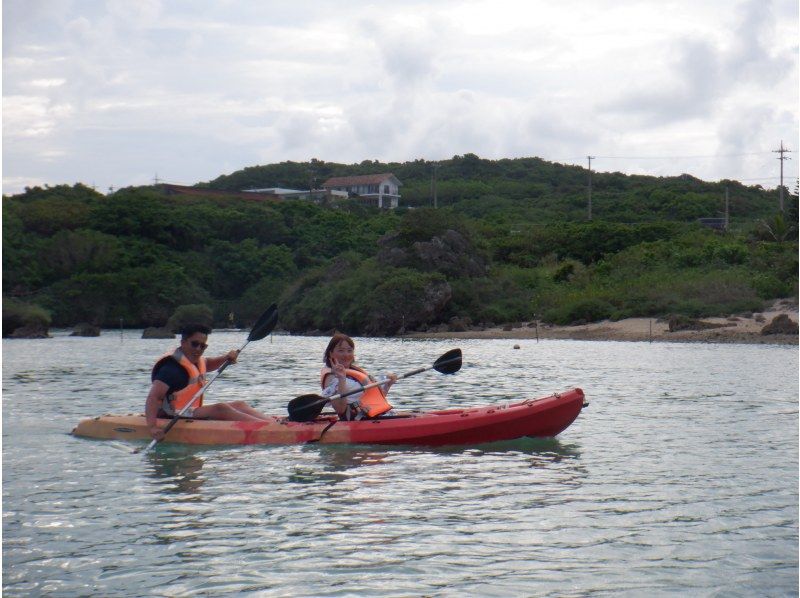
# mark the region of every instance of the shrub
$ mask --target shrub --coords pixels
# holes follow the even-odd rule
[[[544,320],[558,324],[565,325],[586,322],[591,322],[606,319],[610,319],[612,315],[616,310],[610,303],[603,299],[592,297],[578,300],[547,311],[544,315]]]
[[[213,325],[213,313],[209,306],[202,304],[191,304],[178,306],[168,320],[166,327],[173,332],[177,333],[185,326],[189,324],[197,323],[206,325],[210,327]]]
[[[753,276],[752,281],[752,287],[760,298],[765,299],[770,299],[782,297],[791,294],[790,286],[780,280],[774,275],[770,273],[758,273]]]
[[[27,304],[16,300],[4,298],[2,311],[3,323],[2,337],[9,337],[17,328],[26,327],[33,329],[38,329],[45,330],[50,327],[51,319],[50,313],[45,309],[37,305]]]
[[[572,277],[575,271],[575,262],[568,261],[559,266],[553,275],[553,282],[565,282],[569,281]]]

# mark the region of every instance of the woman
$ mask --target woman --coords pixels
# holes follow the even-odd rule
[[[324,366],[321,371],[320,379],[323,390],[322,396],[329,397],[360,389],[376,381],[366,371],[355,364],[354,341],[348,336],[342,333],[335,333],[328,344],[324,354]],[[397,379],[396,373],[387,375],[384,384],[345,397],[332,400],[331,402],[339,417],[344,420],[355,420],[378,417],[387,414],[393,407],[386,401],[386,394]]]

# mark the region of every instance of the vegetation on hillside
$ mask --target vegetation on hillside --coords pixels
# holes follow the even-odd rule
[[[759,310],[766,300],[798,294],[797,196],[786,196],[787,214],[777,214],[777,192],[735,183],[707,183],[688,176],[665,178],[593,173],[593,220],[587,221],[587,173],[584,169],[531,159],[489,161],[470,154],[439,163],[436,172],[437,210],[431,207],[432,164],[421,160],[400,164],[285,163],[247,168],[202,185],[220,191],[254,187],[310,187],[331,176],[392,171],[402,182],[403,208],[392,212],[366,207],[353,200],[331,207],[299,201],[261,201],[230,197],[167,196],[155,187],[127,188],[105,196],[83,185],[37,188],[3,199],[3,263],[4,335],[22,320],[69,327],[81,321],[106,326],[164,326],[180,306],[208,307],[215,323],[248,325],[271,301],[280,303],[281,325],[295,332],[340,328],[354,334],[389,335],[408,330],[495,324],[538,318],[560,324],[635,316],[660,316],[674,313],[697,316]],[[730,230],[722,233],[698,225],[697,218],[721,216],[726,185],[730,194]]]

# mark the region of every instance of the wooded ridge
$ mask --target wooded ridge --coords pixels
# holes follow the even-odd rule
[[[300,200],[270,201],[214,196],[166,196],[159,187],[131,187],[105,196],[83,185],[36,188],[3,199],[3,335],[23,326],[71,326],[83,321],[105,327],[163,326],[189,314],[223,325],[249,325],[270,302],[280,304],[280,328],[299,333],[339,329],[355,335],[394,335],[409,331],[455,329],[537,319],[559,324],[674,314],[698,317],[760,310],[766,300],[797,295],[797,195],[785,194],[786,213],[778,213],[778,192],[731,181],[708,183],[686,175],[664,178],[592,172],[592,221],[587,216],[587,170],[532,158],[487,161],[469,154],[436,163],[437,208],[431,207],[433,162],[342,164],[314,161],[249,167],[195,187],[235,192],[248,188],[311,188],[331,176],[392,172],[403,182],[401,208],[390,212],[365,206],[354,199],[323,206]],[[698,224],[698,218],[722,217],[728,188],[730,229],[718,232]]]

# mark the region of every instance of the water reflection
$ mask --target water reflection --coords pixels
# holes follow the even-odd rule
[[[248,594],[278,596],[357,595],[641,595],[656,586],[676,594],[797,595],[797,377],[797,348],[730,346],[713,347],[550,341],[511,352],[506,341],[463,341],[467,362],[457,376],[428,378],[425,385],[396,386],[398,406],[437,409],[503,402],[582,385],[594,403],[559,439],[533,439],[455,448],[360,446],[185,447],[160,445],[152,456],[131,456],[132,442],[119,454],[104,441],[92,442],[67,435],[79,419],[96,415],[97,408],[124,413],[141,410],[146,368],[124,364],[150,364],[158,342],[102,337],[72,341],[4,341],[3,380],[4,594],[80,596],[171,595]],[[306,391],[319,365],[319,339],[276,337],[275,344],[261,343],[214,389],[218,400],[253,397],[267,413],[284,413],[287,400]],[[358,339],[371,370],[382,371],[408,352],[437,356],[452,342]],[[76,372],[61,371],[55,385],[45,363],[76,365]],[[214,344],[238,346],[242,334],[219,332]],[[98,401],[74,400],[89,383]]]
[[[328,446],[320,447],[319,454],[320,461],[331,471],[344,471],[364,466],[372,466],[384,464],[390,462],[390,452],[385,449],[372,449],[361,447],[354,447],[343,445],[338,446]]]
[[[165,450],[148,452],[145,457],[151,467],[149,473],[159,484],[159,490],[169,494],[176,494],[192,496],[198,496],[205,481],[202,471],[204,459],[193,452],[187,453],[185,448],[181,447],[175,448],[171,447]]]

